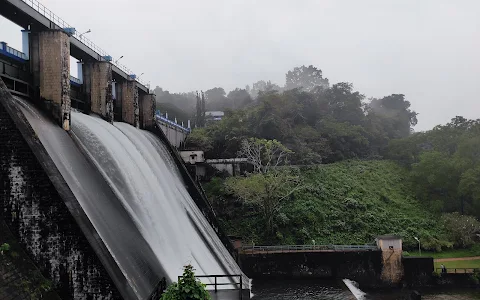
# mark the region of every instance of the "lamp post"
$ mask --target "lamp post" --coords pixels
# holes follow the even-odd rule
[[[85,32],[79,35],[80,40],[81,39],[83,35],[84,35],[91,32],[90,28],[89,30],[88,30]]]
[[[125,56],[122,56],[124,55],[120,56],[121,57],[117,59],[114,63],[114,64],[118,64],[116,63]]]
[[[413,238],[418,242],[419,254],[420,257],[421,255],[421,245],[420,240],[416,237]]]

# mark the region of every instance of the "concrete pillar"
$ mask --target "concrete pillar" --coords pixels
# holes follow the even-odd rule
[[[138,88],[134,80],[127,80],[122,83],[122,97],[121,101],[122,111],[122,121],[130,124],[138,128],[139,126],[139,113]]]
[[[112,81],[112,97],[113,99],[117,99],[116,92],[116,81]]]
[[[40,93],[40,97],[46,104],[47,110],[51,112],[54,119],[58,121],[65,130],[70,130],[70,113],[71,109],[70,90],[70,43],[69,36],[62,30],[51,30],[38,33],[38,38],[34,41],[39,44],[31,47],[39,52],[35,56],[35,60],[34,64],[38,67],[38,73],[34,72],[37,68],[33,69],[34,76],[38,76],[38,80]]]
[[[22,51],[26,56],[28,60],[29,58],[29,37],[30,31],[28,30],[22,30]]]
[[[77,63],[77,77],[83,85],[83,67],[84,63],[80,61],[78,62]]]
[[[83,68],[83,81],[85,89],[85,92],[90,103],[90,110],[94,113],[99,115],[108,121],[113,123],[113,109],[112,86],[112,63],[103,61],[101,62],[84,63]]]
[[[141,105],[141,109],[140,110],[142,114],[140,117],[141,122],[140,127],[140,128],[145,129],[152,128],[154,124],[155,117],[156,103],[156,98],[155,94],[147,94],[142,97],[140,105]]]

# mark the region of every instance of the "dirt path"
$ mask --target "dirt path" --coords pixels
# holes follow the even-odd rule
[[[469,257],[451,258],[446,258],[434,259],[434,262],[440,262],[457,261],[474,260],[480,260],[480,256],[476,256],[474,257]]]

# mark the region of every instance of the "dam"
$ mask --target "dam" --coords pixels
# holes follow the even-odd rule
[[[175,159],[165,140],[153,132],[139,129],[123,122],[108,122],[98,116],[71,111],[71,130],[66,132],[30,101],[11,96],[0,81],[1,154],[1,178],[9,178],[8,187],[1,196],[2,218],[25,247],[42,272],[52,280],[65,299],[150,299],[155,290],[177,280],[185,264],[191,264],[196,270],[196,275],[242,275],[243,290],[249,290],[249,281],[240,269],[219,235],[217,228],[213,228],[204,207],[200,208],[190,194],[192,182],[187,182],[179,161]],[[29,146],[59,195],[48,200],[48,194],[37,201],[35,195],[41,187],[28,184],[35,179],[28,176],[33,173],[23,163],[26,155],[18,143],[12,143],[15,128]],[[238,282],[227,276],[219,278],[224,290],[238,290]],[[67,233],[63,232],[67,217],[74,220],[67,227],[79,227]],[[66,207],[59,208],[51,201],[63,201]],[[212,283],[212,279],[202,277],[202,283]],[[54,210],[63,212],[50,214]]]

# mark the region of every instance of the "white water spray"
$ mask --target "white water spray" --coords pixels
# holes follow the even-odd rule
[[[347,287],[352,293],[357,300],[364,300],[366,295],[366,293],[360,290],[357,283],[351,280],[347,279],[343,279],[343,281]]]

